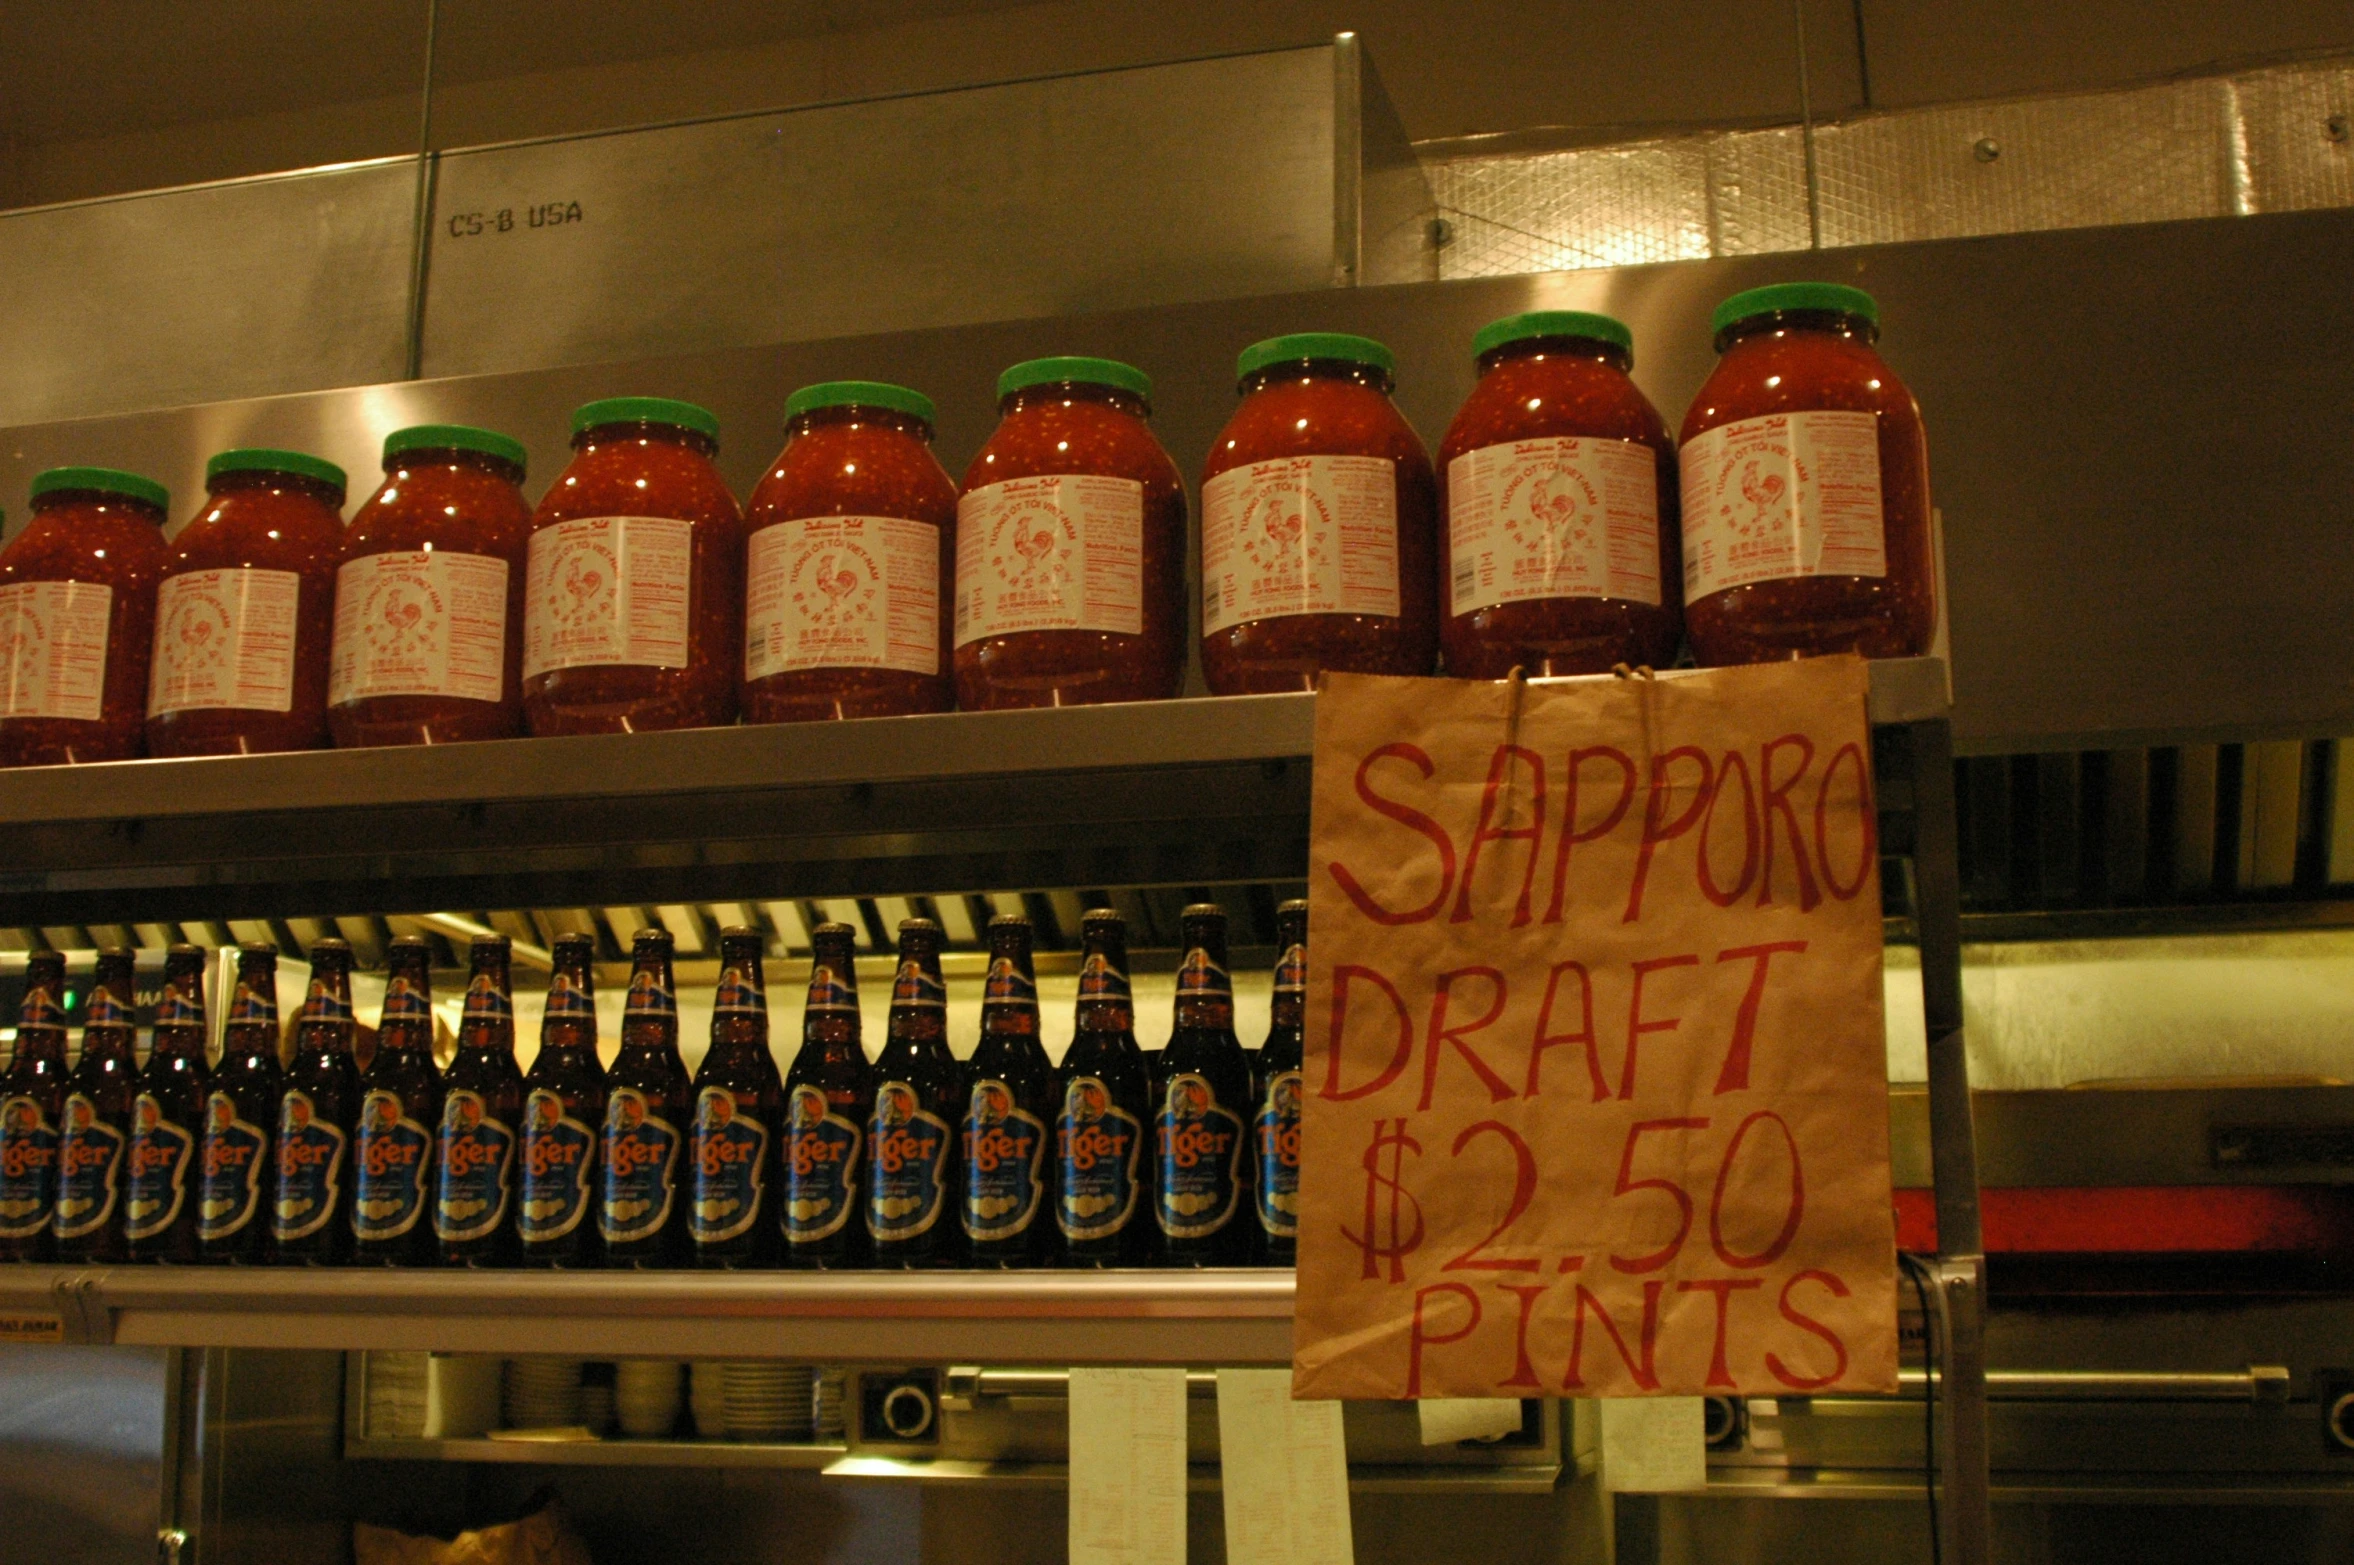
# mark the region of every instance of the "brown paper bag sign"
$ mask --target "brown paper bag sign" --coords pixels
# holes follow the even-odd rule
[[[1673,676],[1528,684],[1329,675],[1318,699],[1311,866],[1311,926],[1294,1387],[1303,1398],[1376,1398],[1894,1391],[1897,1359],[1879,888],[1864,664],[1839,658]]]

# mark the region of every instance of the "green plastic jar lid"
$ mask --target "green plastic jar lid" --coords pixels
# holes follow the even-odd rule
[[[1630,329],[1618,319],[1598,313],[1559,310],[1526,312],[1496,320],[1476,332],[1473,344],[1476,359],[1505,344],[1536,338],[1576,338],[1602,342],[1632,353],[1633,341]]]
[[[1143,371],[1124,362],[1084,356],[1054,356],[1025,361],[1007,368],[999,377],[997,394],[1001,400],[1015,391],[1033,386],[1071,383],[1099,385],[1129,392],[1150,404],[1153,383]]]
[[[1239,355],[1236,372],[1238,381],[1277,364],[1310,361],[1333,361],[1367,366],[1394,375],[1396,364],[1394,354],[1384,345],[1369,338],[1343,333],[1312,332],[1282,335],[1252,344]]]
[[[936,425],[936,407],[931,399],[912,389],[889,383],[849,380],[813,384],[794,391],[785,402],[785,418],[788,422],[802,414],[823,408],[846,406],[874,407],[902,413],[929,425]]]
[[[30,484],[30,496],[35,499],[58,491],[82,491],[127,498],[169,512],[171,495],[165,486],[142,476],[119,470],[88,466],[69,466],[50,469],[38,474]]]
[[[634,423],[672,426],[698,433],[717,443],[720,437],[719,422],[712,412],[689,402],[658,397],[628,396],[597,400],[577,408],[571,421],[574,436],[597,427]]]
[[[347,489],[347,476],[343,469],[331,463],[304,453],[270,448],[239,448],[215,454],[206,464],[206,483],[224,474],[240,472],[276,473],[302,477],[331,486],[340,494]]]
[[[1858,316],[1876,328],[1880,322],[1877,301],[1865,291],[1845,285],[1819,282],[1801,282],[1763,286],[1738,293],[1721,302],[1712,313],[1712,335],[1740,322],[1763,315],[1796,311],[1830,312]]]
[[[388,469],[400,453],[419,450],[460,450],[487,455],[511,464],[521,472],[527,468],[527,452],[522,443],[508,436],[477,427],[451,424],[424,424],[395,430],[386,436],[383,445],[383,462]]]

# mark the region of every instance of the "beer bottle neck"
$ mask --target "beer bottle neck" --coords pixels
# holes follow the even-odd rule
[[[201,1025],[173,1024],[154,1028],[150,1058],[150,1066],[159,1061],[203,1062],[206,1054],[206,1033]]]

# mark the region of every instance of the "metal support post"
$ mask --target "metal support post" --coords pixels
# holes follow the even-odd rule
[[[1961,984],[1958,851],[1950,722],[1942,718],[1908,724],[1913,778],[1916,909],[1927,1038],[1927,1068],[1938,1245],[1933,1306],[1942,1374],[1938,1392],[1939,1540],[1944,1565],[1986,1565],[1990,1543],[1985,1337],[1985,1268]]]

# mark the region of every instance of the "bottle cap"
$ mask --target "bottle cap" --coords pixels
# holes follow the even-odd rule
[[[936,409],[933,400],[912,389],[889,383],[848,380],[807,385],[791,393],[785,404],[784,416],[787,423],[801,414],[828,407],[875,407],[906,414],[930,426],[936,426]]]
[[[350,961],[353,948],[343,939],[332,937],[323,937],[310,943],[309,960],[315,967],[322,959]]]
[[[458,450],[484,454],[511,464],[521,472],[527,470],[527,452],[522,443],[508,436],[476,427],[453,424],[425,424],[403,428],[388,434],[383,443],[383,464],[389,471],[399,454],[417,450]]]
[[[304,478],[327,485],[336,491],[339,503],[346,490],[347,476],[340,466],[301,452],[268,448],[239,448],[217,453],[206,463],[206,479],[208,487],[213,479],[229,473],[252,472],[285,474]]]
[[[1124,917],[1115,909],[1103,907],[1087,909],[1082,915],[1081,924],[1084,929],[1124,925]]]
[[[1024,914],[1016,913],[998,913],[991,917],[986,927],[991,931],[1018,928],[1025,931],[1033,929],[1032,920]]]
[[[1221,905],[1210,903],[1188,904],[1181,912],[1181,921],[1212,920],[1222,924],[1226,921],[1227,914]]]
[[[667,954],[673,946],[673,938],[668,930],[653,926],[638,928],[633,937],[633,951],[641,954],[653,951],[658,951]]]
[[[1633,341],[1630,329],[1616,318],[1597,313],[1576,311],[1530,311],[1502,318],[1477,331],[1473,343],[1475,359],[1509,343],[1536,338],[1575,338],[1601,342],[1632,353]]]
[[[494,933],[473,935],[469,952],[473,960],[479,961],[487,956],[502,960],[508,959],[511,951],[510,937]]]
[[[941,934],[941,926],[930,918],[912,917],[901,921],[898,927],[899,932],[903,937],[909,935],[928,935],[936,937]]]
[[[1711,334],[1720,333],[1732,325],[1761,316],[1796,311],[1828,312],[1856,316],[1876,329],[1880,321],[1876,299],[1863,290],[1841,284],[1818,282],[1800,282],[1764,286],[1740,292],[1722,301],[1712,313]]]
[[[1033,386],[1072,383],[1106,386],[1131,393],[1150,405],[1153,382],[1142,370],[1118,360],[1080,356],[1056,356],[1030,360],[1010,366],[999,377],[997,393],[1000,400],[1017,390]]]
[[[1310,332],[1284,335],[1256,342],[1242,351],[1237,362],[1237,380],[1241,380],[1271,366],[1293,362],[1330,361],[1363,365],[1394,375],[1395,355],[1384,345],[1369,338],[1345,333]]]
[[[164,485],[136,474],[102,467],[70,466],[49,469],[37,475],[30,484],[30,496],[34,499],[58,491],[82,491],[130,499],[169,512],[170,494]]]
[[[572,420],[572,433],[576,436],[588,430],[609,425],[650,424],[680,428],[704,435],[716,444],[720,437],[719,419],[711,412],[695,404],[661,397],[625,396],[592,401],[575,410]]]
[[[853,926],[839,922],[828,922],[816,926],[810,931],[813,942],[820,940],[855,942],[858,932]]]

